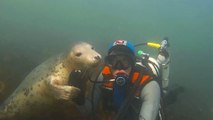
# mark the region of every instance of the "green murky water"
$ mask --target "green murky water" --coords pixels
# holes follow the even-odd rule
[[[138,43],[146,41],[160,42],[164,36],[169,36],[171,57],[172,61],[171,66],[171,88],[174,86],[184,86],[185,92],[179,95],[177,101],[169,107],[169,116],[171,120],[211,120],[213,117],[213,96],[212,92],[213,88],[213,62],[212,58],[213,36],[213,5],[211,0],[132,0],[130,1],[118,0],[40,0],[0,0],[0,80],[6,83],[5,91],[0,94],[0,100],[3,101],[29,72],[33,68],[47,58],[54,54],[62,51],[68,46],[71,41],[87,41],[93,44],[99,52],[103,54],[107,49],[109,43],[116,39],[123,39],[130,40],[134,43]],[[157,50],[150,50],[153,54]]]

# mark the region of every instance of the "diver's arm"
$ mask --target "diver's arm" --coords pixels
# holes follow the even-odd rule
[[[141,92],[141,96],[140,96],[142,99],[142,104],[139,115],[139,120],[156,120],[156,117],[158,113],[160,102],[160,87],[158,83],[159,82],[153,81],[151,81],[145,85]]]

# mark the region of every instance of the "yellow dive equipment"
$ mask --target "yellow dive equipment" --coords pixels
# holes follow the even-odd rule
[[[160,44],[151,42],[147,42],[147,45],[151,47],[158,48],[162,47],[161,46]]]

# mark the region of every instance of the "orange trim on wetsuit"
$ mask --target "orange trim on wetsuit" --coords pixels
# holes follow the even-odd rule
[[[144,75],[141,80],[139,86],[140,84],[140,86],[144,84],[142,83],[144,83],[152,77],[149,75]],[[133,74],[132,81],[131,79],[132,83],[135,83],[137,80],[139,76],[139,72],[134,72]]]
[[[103,71],[102,69],[102,74],[105,75],[110,76],[111,74],[111,72],[109,66],[104,66]]]

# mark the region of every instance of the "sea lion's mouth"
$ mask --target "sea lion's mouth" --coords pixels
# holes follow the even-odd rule
[[[101,59],[99,60],[94,62],[94,63],[90,66],[94,68],[99,66],[99,65],[103,64],[103,60]]]

